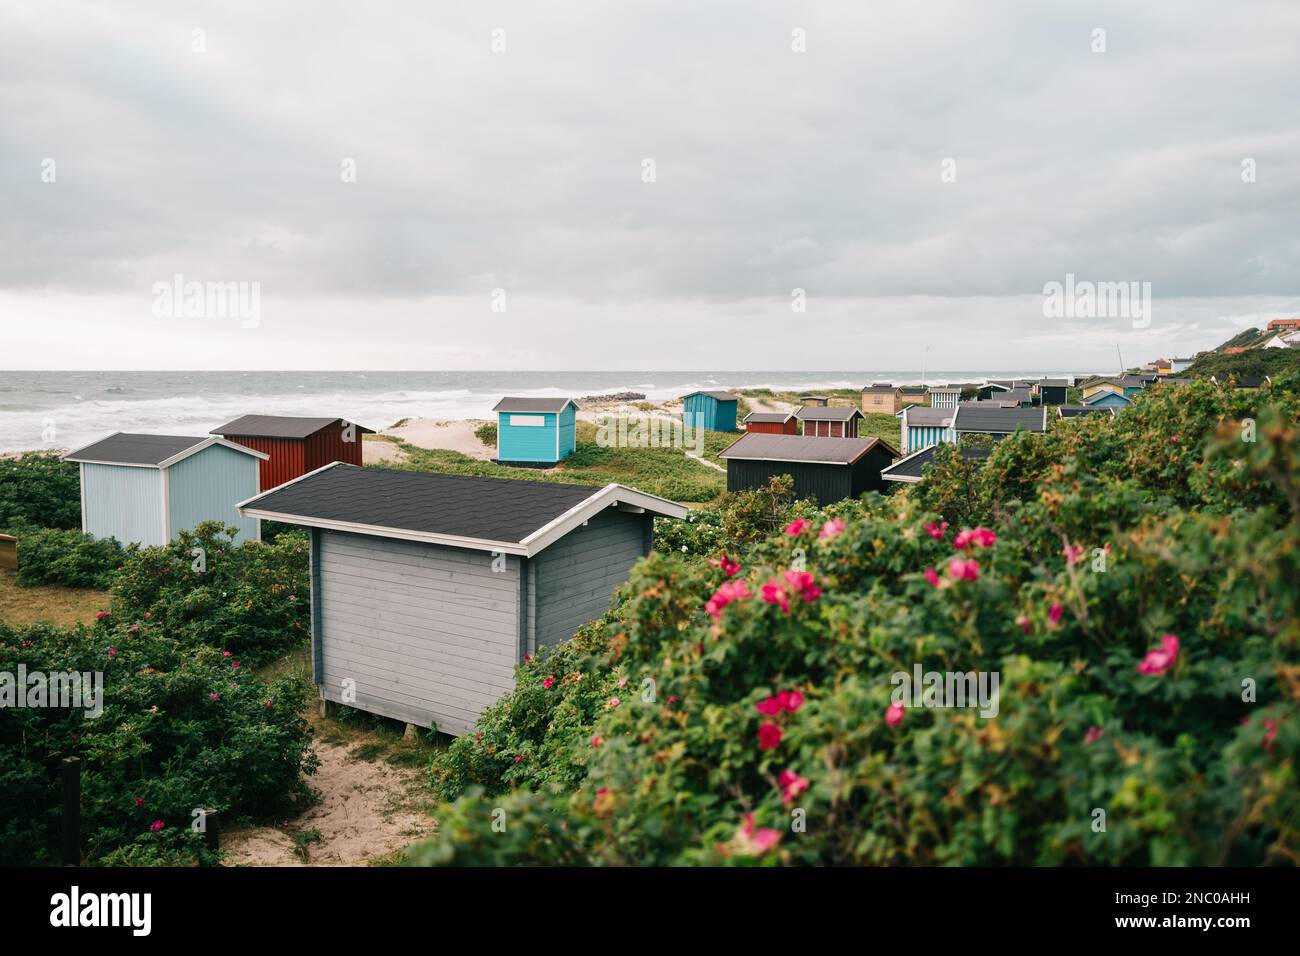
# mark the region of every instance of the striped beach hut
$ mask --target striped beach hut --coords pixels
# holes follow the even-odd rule
[[[718,431],[736,431],[737,419],[738,396],[726,391],[716,390],[699,390],[683,396],[683,424],[688,427],[701,427],[707,430]]]
[[[569,398],[504,397],[493,409],[498,415],[497,448],[496,460],[503,464],[548,465],[557,463],[573,452],[576,446],[576,403]]]
[[[907,455],[933,445],[944,443],[956,443],[957,437],[953,425],[957,412],[956,407],[941,408],[909,407],[900,412],[901,426],[901,449],[903,454]]]
[[[124,544],[163,545],[175,538],[180,530],[192,528],[204,521],[213,520],[238,528],[238,538],[260,540],[259,522],[241,515],[236,505],[260,491],[260,465],[268,455],[218,437],[199,437],[117,433],[66,454],[63,459],[80,464],[82,531],[98,538],[114,538]]]
[[[838,406],[802,406],[795,413],[796,417],[802,425],[803,435],[811,437],[849,438],[857,437],[859,421],[863,420],[863,415],[856,407]]]

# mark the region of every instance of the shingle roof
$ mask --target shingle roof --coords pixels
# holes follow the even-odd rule
[[[713,398],[719,401],[738,401],[738,396],[723,390],[698,390],[687,394],[680,397],[684,400],[694,395],[705,395]]]
[[[955,413],[955,409],[935,408],[920,406],[912,406],[905,410],[907,424],[917,426],[949,426]]]
[[[493,412],[548,413],[559,414],[567,405],[573,404],[576,410],[577,406],[571,398],[563,397],[558,398],[548,397],[503,397],[493,408]]]
[[[120,433],[120,432],[68,453],[64,460],[139,465],[156,465],[207,440],[201,437]]]
[[[932,445],[892,464],[880,472],[883,479],[897,481],[917,481],[921,479],[924,468],[933,463],[939,445]],[[973,446],[958,446],[958,450],[963,458],[973,460],[983,460],[991,454],[992,448]]]
[[[300,439],[304,439],[330,426],[343,427],[351,423],[336,417],[298,417],[249,414],[243,416],[210,431],[213,435]],[[373,433],[372,429],[356,425],[355,430],[360,433]]]
[[[750,422],[761,423],[774,423],[783,424],[788,421],[793,417],[793,413],[788,412],[784,413],[751,412],[741,421],[744,423]]]
[[[897,390],[892,384],[884,383],[873,383],[873,384],[862,388],[861,391],[865,393],[893,393]]]
[[[898,454],[891,446],[877,438],[834,438],[756,433],[747,433],[721,452],[718,457],[725,459],[844,464],[853,464],[878,445],[888,450],[892,457]]]
[[[794,413],[800,421],[848,421],[855,417],[863,417],[861,411],[855,407],[841,406],[802,406]]]
[[[959,406],[954,425],[955,431],[989,434],[1011,434],[1020,427],[1032,432],[1045,431],[1045,409],[1037,408],[991,407],[996,403],[967,403]]]
[[[1060,418],[1068,418],[1084,416],[1096,413],[1109,413],[1113,416],[1115,410],[1112,406],[1090,405],[1062,405],[1057,407]]]
[[[1069,383],[1067,379],[1061,378],[1044,378],[1035,383],[1042,387],[1051,387],[1056,388],[1069,387]]]
[[[1008,391],[999,394],[997,400],[1004,402],[1028,402],[1032,401],[1032,393],[1030,389],[1022,386],[1018,386]]]

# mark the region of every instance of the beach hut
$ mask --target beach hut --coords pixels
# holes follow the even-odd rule
[[[898,396],[898,390],[891,383],[874,383],[861,389],[861,408],[864,413],[880,413],[895,414],[903,407]]]
[[[957,412],[956,408],[938,408],[908,407],[900,414],[901,422],[901,441],[900,448],[903,454],[907,455],[933,445],[941,443],[955,443],[957,439],[956,433],[952,426]]]
[[[961,399],[963,387],[959,385],[948,385],[946,386],[933,386],[929,387],[930,407],[934,409],[954,409]]]
[[[1132,398],[1125,394],[1107,390],[1101,390],[1084,399],[1084,405],[1093,408],[1122,408],[1127,407],[1132,403]]]
[[[117,433],[66,454],[63,459],[80,464],[82,531],[98,538],[115,538],[123,544],[163,545],[175,538],[180,530],[193,528],[206,519],[237,527],[240,539],[259,540],[261,530],[255,520],[241,516],[236,504],[260,491],[260,465],[268,455],[218,437],[198,437]]]
[[[918,483],[923,479],[925,468],[932,464],[940,446],[935,444],[913,453],[895,462],[880,473],[883,481],[906,483]],[[958,452],[965,460],[981,462],[989,456],[993,449],[988,446],[958,446]]]
[[[1069,385],[1068,380],[1063,378],[1056,379],[1044,378],[1036,382],[1033,390],[1038,396],[1040,404],[1058,406],[1066,404]]]
[[[864,417],[857,408],[844,406],[810,407],[799,407],[795,414],[801,424],[804,436],[838,438],[857,437],[859,421]]]
[[[1042,407],[1032,408],[1004,407],[995,402],[960,403],[951,425],[959,440],[962,434],[982,434],[1000,438],[1020,430],[1038,433],[1046,431],[1046,409]]]
[[[738,397],[730,392],[715,390],[703,390],[690,393],[682,397],[683,403],[683,424],[688,427],[701,427],[707,430],[727,432],[736,430]]]
[[[339,418],[278,416],[253,414],[243,416],[212,430],[212,434],[269,456],[261,464],[261,490],[268,490],[335,461],[358,465],[363,464],[363,436],[375,431]]]
[[[820,395],[808,394],[799,396],[799,401],[801,405],[811,407],[824,407],[829,405],[830,400],[828,396]]]
[[[498,415],[497,446],[496,460],[501,464],[544,465],[555,464],[573,452],[576,446],[576,403],[569,398],[504,397],[493,409]]]
[[[801,498],[815,498],[823,505],[882,488],[881,472],[898,454],[891,446],[877,438],[825,438],[791,435],[746,434],[727,447],[719,456],[727,462],[727,491],[738,491],[762,488],[774,477],[788,474],[793,478],[795,494]]]
[[[750,412],[743,420],[746,432],[751,433],[780,434],[799,434],[799,421],[792,412],[774,413]]]
[[[1094,414],[1102,414],[1113,418],[1116,409],[1110,406],[1092,405],[1076,405],[1064,404],[1056,407],[1059,418],[1066,419],[1084,417]]]
[[[451,734],[470,733],[482,711],[514,688],[514,669],[523,659],[570,638],[579,627],[604,613],[632,566],[651,551],[655,516],[684,518],[688,511],[678,504],[613,483],[604,487],[406,471],[333,464],[241,504],[243,514],[280,521],[310,528],[311,634],[313,677],[322,699]]]

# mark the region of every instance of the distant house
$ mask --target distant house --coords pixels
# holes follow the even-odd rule
[[[894,414],[902,410],[903,404],[899,399],[898,390],[890,383],[875,383],[865,387],[861,391],[861,408],[864,413],[881,413]]]
[[[497,444],[496,461],[507,464],[546,465],[557,463],[573,452],[576,446],[576,404],[571,398],[504,397],[493,409],[498,415]]]
[[[1057,406],[1066,404],[1069,384],[1067,379],[1059,379],[1044,378],[1036,382],[1033,389],[1038,398],[1040,404]]]
[[[1283,318],[1271,320],[1267,325],[1266,331],[1273,332],[1300,331],[1300,317],[1295,317],[1291,318]]]
[[[910,407],[901,412],[901,442],[899,447],[905,456],[935,444],[956,442],[957,436],[952,426],[957,413],[957,408],[934,408]]]
[[[715,390],[704,390],[690,393],[682,397],[683,401],[683,424],[688,427],[701,427],[707,430],[718,431],[736,431],[738,397],[730,392]]]
[[[261,489],[265,491],[335,461],[359,465],[363,464],[363,434],[374,434],[373,430],[338,418],[246,415],[212,430],[212,434],[268,455],[261,465]]]
[[[804,436],[816,437],[845,438],[857,437],[859,421],[863,418],[862,413],[856,408],[844,406],[809,407],[805,406],[798,409],[795,414],[802,425]]]
[[[966,403],[959,405],[952,426],[959,439],[962,434],[982,434],[1000,438],[1020,430],[1038,433],[1046,431],[1046,408],[999,407],[994,403]]]
[[[900,386],[897,391],[898,408],[900,409],[906,405],[929,406],[930,398],[927,387],[922,385],[914,386]]]
[[[948,385],[946,386],[930,386],[929,391],[930,400],[929,404],[932,409],[954,409],[961,399],[962,385]]]
[[[1103,414],[1113,417],[1116,410],[1113,406],[1095,404],[1093,405],[1063,405],[1057,406],[1058,416],[1063,419],[1079,417],[1085,417],[1092,414]]]
[[[1195,361],[1195,357],[1188,357],[1182,358],[1178,357],[1170,358],[1171,368],[1171,374],[1176,375],[1190,368]]]
[[[924,476],[924,469],[934,461],[939,445],[931,445],[895,462],[881,472],[881,478],[886,481],[908,483],[919,483]],[[967,460],[982,461],[992,453],[992,447],[968,446],[958,446],[958,453]]]
[[[727,491],[740,491],[764,487],[774,476],[789,475],[793,478],[795,494],[801,498],[815,498],[821,504],[857,497],[866,492],[882,488],[881,472],[898,454],[891,446],[877,438],[821,438],[804,436],[745,434],[718,455],[727,462]]]
[[[984,401],[993,400],[1001,395],[1010,392],[1016,384],[1010,380],[1000,380],[998,381],[990,381],[978,387],[977,396],[979,400]]]
[[[751,412],[743,420],[746,432],[751,433],[778,434],[788,434],[795,435],[799,434],[799,421],[792,412],[780,413],[773,413]]]
[[[174,539],[180,531],[210,520],[238,528],[237,536],[248,541],[260,539],[259,523],[238,513],[237,504],[260,491],[260,465],[268,455],[221,438],[118,433],[68,453],[63,459],[80,464],[82,531],[97,538],[116,538],[120,543],[160,546]]]
[[[829,405],[829,397],[822,395],[803,395],[798,397],[801,405],[811,407],[823,407]]]
[[[1101,390],[1084,399],[1084,405],[1093,408],[1123,408],[1131,405],[1132,399],[1124,393],[1107,390]]]
[[[312,674],[322,699],[452,734],[470,733],[482,711],[514,688],[514,669],[523,659],[569,638],[576,629],[608,610],[613,591],[626,580],[630,568],[652,549],[654,516],[684,518],[685,507],[614,483],[603,487],[403,471],[334,464],[243,503],[240,510],[249,517],[281,521],[310,528]]]
[[[1172,361],[1168,359],[1158,359],[1153,363],[1154,369],[1158,376],[1167,376],[1172,374]]]

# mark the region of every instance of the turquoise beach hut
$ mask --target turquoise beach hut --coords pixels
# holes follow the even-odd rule
[[[1128,406],[1132,403],[1132,399],[1128,394],[1122,395],[1108,391],[1101,391],[1084,400],[1084,405],[1095,408],[1123,408]]]
[[[63,459],[80,465],[82,531],[98,538],[114,538],[123,544],[166,545],[181,531],[210,520],[238,528],[239,540],[259,540],[261,531],[257,519],[243,517],[236,506],[260,492],[260,463],[269,456],[221,438],[117,433],[66,454]]]
[[[493,409],[498,415],[497,444],[496,461],[507,464],[544,465],[557,463],[573,452],[576,446],[576,403],[570,398],[546,398],[504,397]]]
[[[738,397],[730,392],[716,390],[702,390],[683,395],[683,424],[688,427],[702,427],[707,430],[727,432],[736,431]]]

